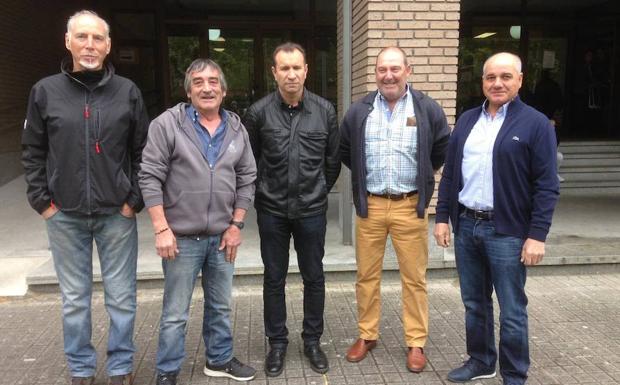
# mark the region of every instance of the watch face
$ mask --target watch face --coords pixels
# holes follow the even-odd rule
[[[244,227],[244,222],[240,221],[232,221],[231,224],[234,225],[240,229],[243,229]]]

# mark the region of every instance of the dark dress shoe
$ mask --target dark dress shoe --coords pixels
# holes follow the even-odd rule
[[[309,360],[312,370],[318,373],[323,374],[329,370],[329,366],[326,354],[322,350],[318,344],[311,345],[305,346],[304,350],[304,354]]]
[[[266,357],[265,362],[265,372],[267,376],[271,377],[275,377],[280,375],[284,369],[284,365],[286,353],[286,348],[278,348],[272,347]]]

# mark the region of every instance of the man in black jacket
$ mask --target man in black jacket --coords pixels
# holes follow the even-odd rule
[[[258,171],[255,201],[264,267],[264,326],[271,347],[264,364],[267,376],[278,376],[283,370],[288,338],[286,323],[285,285],[289,262],[289,242],[292,234],[304,287],[304,314],[302,335],[305,353],[313,370],[324,374],[328,369],[328,361],[319,344],[324,327],[325,284],[322,260],[324,255],[326,224],[327,197],[340,172],[339,139],[335,109],[329,102],[303,88],[308,69],[303,48],[297,44],[288,42],[274,49],[272,72],[279,88],[252,105],[245,116],[245,121],[256,160]]]
[[[344,118],[341,129],[341,153],[343,162],[351,171],[354,204],[356,209],[356,249],[357,271],[356,293],[358,308],[358,324],[359,338],[348,351],[346,357],[349,362],[363,361],[369,351],[375,347],[379,334],[380,306],[380,280],[387,235],[390,235],[397,255],[402,284],[403,310],[403,323],[408,350],[407,367],[412,372],[422,372],[427,362],[423,351],[428,335],[428,309],[425,274],[428,260],[428,222],[426,211],[434,190],[434,173],[443,165],[450,131],[443,110],[434,100],[407,85],[407,78],[411,71],[404,51],[397,47],[387,47],[379,52],[375,69],[377,90],[352,105]]]
[[[54,263],[62,295],[63,309],[64,350],[72,377],[71,384],[93,384],[96,368],[96,352],[91,341],[92,244],[94,239],[97,245],[104,288],[106,309],[110,317],[106,370],[111,385],[131,384],[134,352],[133,334],[136,305],[137,232],[135,215],[143,206],[137,175],[148,128],[148,119],[140,91],[133,82],[115,74],[112,65],[103,63],[111,48],[108,24],[92,11],[79,11],[68,20],[65,43],[73,58],[62,62],[61,73],[40,80],[31,90],[22,137],[23,152],[22,156],[30,205],[45,219]]]

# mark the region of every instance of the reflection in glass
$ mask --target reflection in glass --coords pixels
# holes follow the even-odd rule
[[[199,41],[198,37],[177,36],[168,36],[170,80],[171,100],[172,105],[182,102],[187,100],[187,94],[184,88],[185,71],[194,59],[199,57]]]
[[[224,102],[224,108],[232,111],[242,116],[253,101],[254,99],[254,40],[250,31],[226,30],[219,30],[209,29],[209,57],[217,62],[223,70],[228,84],[228,88]]]

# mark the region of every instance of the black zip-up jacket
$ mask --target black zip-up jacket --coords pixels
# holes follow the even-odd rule
[[[248,110],[244,119],[244,125],[248,131],[258,170],[255,203],[256,209],[277,216],[293,219],[317,215],[327,210],[327,196],[340,174],[339,136],[336,112],[330,102],[304,89],[303,99],[296,108],[291,108],[285,103],[277,90],[254,103]]]
[[[126,202],[138,212],[143,206],[137,175],[140,166],[142,150],[145,144],[149,121],[140,91],[132,81],[114,74],[114,69],[111,64],[105,65],[103,78],[92,90],[71,75],[72,60],[64,60],[61,66],[61,73],[42,79],[33,86],[30,95],[22,138],[22,163],[25,169],[28,199],[31,205],[40,214],[53,204],[62,211],[89,215],[115,213]]]
[[[414,109],[417,125],[417,168],[416,185],[418,189],[418,204],[416,208],[417,216],[422,219],[425,213],[425,209],[429,206],[434,189],[434,172],[442,166],[445,159],[450,133],[445,114],[439,104],[421,92],[409,87],[413,99]],[[378,91],[374,91],[352,105],[346,113],[341,126],[341,154],[343,163],[351,170],[351,175],[353,199],[357,215],[363,218],[368,218],[368,207],[366,181],[367,172],[366,167],[365,138],[366,120],[373,108],[373,103]]]

